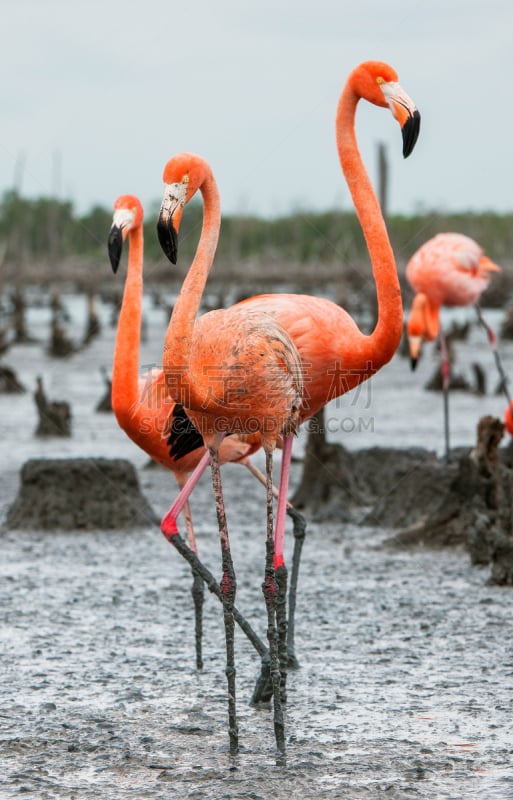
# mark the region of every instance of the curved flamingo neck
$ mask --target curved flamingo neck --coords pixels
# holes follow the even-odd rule
[[[375,329],[369,336],[365,336],[364,349],[367,353],[371,371],[375,370],[390,360],[399,345],[402,336],[403,316],[400,286],[393,253],[379,203],[362,160],[357,144],[355,130],[355,121],[356,109],[360,96],[349,82],[344,88],[339,101],[336,118],[337,145],[341,167],[349,188],[367,245],[371,261],[376,287],[378,310],[378,317]]]
[[[176,365],[183,369],[188,364],[194,326],[207,280],[214,258],[218,241],[221,221],[220,198],[214,176],[211,174],[206,176],[200,188],[204,205],[202,230],[197,250],[174,307],[166,336],[164,348],[164,366]]]
[[[139,355],[141,331],[143,280],[143,230],[141,225],[128,233],[129,250],[127,274],[119,318],[115,344],[112,380],[112,407],[119,423],[122,417],[130,417],[133,410],[139,401]]]

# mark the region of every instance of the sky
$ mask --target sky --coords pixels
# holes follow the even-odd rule
[[[2,88],[0,192],[15,188],[25,197],[52,196],[71,201],[80,215],[97,204],[110,209],[119,193],[136,193],[148,211],[161,201],[163,166],[173,154],[187,149],[208,159],[218,181],[224,214],[254,214],[269,218],[300,211],[351,210],[352,202],[341,172],[335,146],[335,110],[345,79],[354,66],[368,59],[385,60],[396,69],[402,86],[422,113],[421,133],[413,155],[403,161],[400,128],[387,110],[359,103],[356,127],[360,149],[372,180],[376,180],[378,144],[384,144],[390,167],[389,212],[409,215],[420,211],[513,211],[513,9],[512,0],[491,0],[475,4],[465,0],[352,0],[214,0],[145,0],[91,0],[81,4],[54,0],[2,0],[3,38],[0,54]]]

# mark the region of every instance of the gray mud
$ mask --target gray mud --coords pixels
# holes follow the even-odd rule
[[[218,601],[209,594],[205,604],[204,671],[194,669],[194,637],[190,571],[160,533],[152,518],[138,529],[75,531],[5,531],[0,537],[0,681],[0,797],[87,799],[170,798],[249,800],[377,799],[513,798],[511,713],[513,703],[512,588],[487,585],[488,571],[474,566],[463,548],[390,548],[391,528],[358,526],[350,522],[309,522],[299,586],[296,641],[301,668],[289,675],[286,717],[288,766],[277,768],[270,710],[248,706],[259,669],[258,658],[238,630],[236,636],[237,682],[241,754],[233,761],[228,754],[222,615]],[[176,492],[171,476],[161,469],[144,469],[147,460],[117,429],[111,415],[93,413],[104,386],[97,365],[111,361],[112,335],[109,331],[65,364],[49,362],[36,346],[15,349],[14,358],[23,385],[33,386],[34,363],[57,395],[71,399],[75,421],[72,439],[41,442],[32,436],[35,409],[28,392],[15,402],[0,397],[0,433],[6,446],[0,459],[0,521],[17,495],[20,468],[30,457],[129,458],[135,465],[143,494],[156,514],[164,514]],[[265,615],[261,585],[264,569],[265,512],[263,490],[243,468],[229,465],[222,469],[238,586],[237,605],[264,639]],[[360,438],[346,436],[348,446],[439,446],[440,405],[435,395],[424,401],[420,388],[400,389],[404,365],[396,360],[373,381],[377,403],[350,412],[374,417],[374,430],[367,423]],[[212,492],[206,475],[194,495],[193,510],[202,558],[215,575],[221,575]],[[492,398],[455,397],[455,443],[472,445],[478,418],[503,406]],[[161,327],[150,327],[148,354],[161,340]],[[298,485],[302,465],[296,463],[291,484]],[[421,420],[414,422],[419,403],[424,402]],[[351,406],[340,411],[348,419]]]

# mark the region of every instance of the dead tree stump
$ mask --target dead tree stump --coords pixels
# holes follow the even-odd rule
[[[491,573],[489,582],[493,584],[513,586],[513,449],[511,441],[509,447],[499,451],[501,457],[500,464],[497,496],[497,522],[492,533],[490,545],[490,557]]]
[[[11,293],[12,312],[11,316],[12,326],[14,330],[14,342],[18,344],[31,342],[32,340],[28,333],[26,323],[26,304],[23,292],[18,287]]]
[[[15,393],[24,393],[26,390],[24,386],[19,382],[15,372],[12,368],[5,366],[0,366],[0,393],[6,393],[10,394]]]
[[[24,464],[21,471],[21,482],[17,496],[8,511],[5,527],[11,529],[56,531],[69,530],[101,530],[141,528],[158,523],[158,519],[141,491],[134,466],[126,459],[106,459],[102,458],[66,459],[32,459]]]
[[[51,324],[51,330],[50,341],[48,347],[48,354],[58,358],[67,357],[73,353],[76,349],[73,343],[67,335],[57,316],[53,316]]]
[[[95,411],[105,413],[112,412],[112,381],[108,374],[106,370],[102,367],[100,371],[104,380],[105,386],[105,393],[96,406]]]
[[[362,494],[353,477],[350,455],[342,445],[330,443],[326,440],[325,413],[323,408],[308,421],[308,435],[305,452],[302,476],[291,502],[296,509],[305,511],[316,519],[332,517],[345,521],[350,520],[350,510],[363,502]]]
[[[88,310],[87,325],[83,340],[81,345],[86,346],[101,333],[101,324],[95,306],[95,296],[91,291],[87,296],[88,306]]]
[[[72,417],[69,403],[62,401],[48,401],[45,393],[41,376],[37,376],[37,386],[34,397],[39,417],[39,423],[34,435],[42,437],[47,436],[62,436],[67,437],[71,436],[71,421]]]

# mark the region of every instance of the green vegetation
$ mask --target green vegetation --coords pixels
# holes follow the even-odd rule
[[[353,213],[332,211],[318,214],[300,213],[271,220],[248,217],[224,217],[214,274],[220,281],[240,280],[242,270],[248,283],[260,285],[293,278],[298,287],[306,288],[333,280],[335,266],[342,268],[347,286],[368,282],[368,256],[358,220]],[[0,200],[0,261],[5,279],[15,283],[37,280],[47,282],[73,279],[84,284],[109,278],[106,243],[113,212],[97,206],[84,216],[75,214],[71,203],[50,198],[25,199],[14,191],[7,191]],[[480,242],[488,254],[509,272],[513,250],[513,214],[474,213],[444,214],[433,212],[408,217],[392,215],[388,221],[388,229],[400,271],[413,252],[426,240],[441,231],[453,230],[468,234]],[[182,277],[193,256],[201,229],[202,209],[200,200],[192,202],[183,218],[179,246],[179,268],[172,273],[177,280]],[[145,223],[145,254],[148,280],[170,280],[169,267],[159,248],[155,230],[157,211],[157,206],[147,211]],[[350,277],[351,270],[358,272],[358,276]]]

